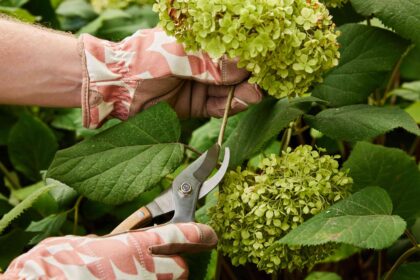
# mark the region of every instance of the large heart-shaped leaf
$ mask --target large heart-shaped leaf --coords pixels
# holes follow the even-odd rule
[[[389,75],[397,62],[408,46],[408,42],[397,35],[389,31],[380,28],[357,24],[348,24],[339,28],[342,34],[339,38],[341,58],[338,66],[326,74],[323,82],[314,88],[313,95],[322,99],[329,101],[331,106],[341,106],[353,104],[364,103],[373,90],[381,86]]]
[[[364,248],[382,249],[388,247],[402,235],[406,227],[405,221],[400,217],[392,214],[392,202],[386,191],[377,187],[368,187],[346,199],[337,203],[326,210],[315,216],[293,230],[280,240],[279,243],[291,245],[317,245],[332,242],[336,242],[349,244]]]
[[[27,114],[22,114],[19,119],[19,120],[13,127],[10,132],[8,140],[8,151],[12,162],[15,168],[31,179],[36,181],[41,179],[40,171],[48,168],[58,147],[56,137],[49,127],[40,120]]]
[[[416,135],[420,135],[420,130],[415,121],[407,112],[396,107],[389,108],[372,106],[360,104],[328,109],[322,111],[315,116],[307,115],[305,118],[312,127],[320,131],[326,135],[334,139],[353,141],[366,140],[383,134],[397,128],[402,128]]]
[[[416,44],[420,44],[420,34],[417,29],[420,25],[420,0],[386,0],[388,1],[380,0],[351,0],[351,3],[358,13],[367,16],[373,15],[379,18],[386,25],[390,27],[403,37],[413,40]]]
[[[367,186],[378,186],[387,190],[392,200],[394,208],[393,213],[397,214],[404,218],[408,223],[412,223],[416,217],[419,211],[420,183],[420,172],[414,160],[400,149],[390,148],[375,145],[365,142],[359,142],[354,148],[348,160],[344,163],[344,167],[350,170],[349,175],[354,179],[353,189],[356,191],[362,189]]]
[[[115,126],[67,149],[59,151],[48,171],[47,176],[62,182],[71,187],[90,199],[110,204],[119,204],[133,199],[156,184],[165,176],[175,170],[183,158],[183,145],[177,142],[180,136],[180,125],[175,112],[167,104],[163,103],[151,108],[125,122]]]

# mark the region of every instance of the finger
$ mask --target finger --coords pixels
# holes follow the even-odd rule
[[[222,83],[224,85],[234,85],[239,83],[243,81],[247,78],[249,77],[249,72],[246,70],[237,66],[239,59],[228,59],[224,56],[221,60]]]
[[[224,85],[234,85],[239,83],[245,80],[249,76],[249,72],[247,70],[237,67],[238,59],[229,59],[225,56],[217,60],[211,59],[207,54],[200,52],[200,55],[188,54],[188,58],[191,69],[191,75],[189,75],[189,78],[196,81],[207,84]]]
[[[262,98],[262,94],[261,90],[258,86],[243,82],[235,87],[234,95],[229,113],[231,115],[235,114],[244,110],[250,105],[260,102]],[[232,86],[212,86],[209,88],[208,95],[210,96],[207,101],[207,111],[208,115],[215,117],[222,117],[226,106],[227,98]]]
[[[156,275],[158,280],[162,279],[171,279],[175,280],[188,279],[188,273],[189,275],[188,267],[184,259],[179,256],[164,256],[160,255],[158,256],[154,255],[153,259],[155,271],[154,271]],[[167,278],[168,275],[171,275],[171,278]]]
[[[180,223],[178,224],[170,224],[152,228],[146,231],[146,233],[159,235],[159,241],[149,246],[149,248],[152,254],[163,255],[170,255],[170,254],[199,252],[205,250],[213,249],[217,244],[217,236],[213,229],[206,225],[195,223]]]

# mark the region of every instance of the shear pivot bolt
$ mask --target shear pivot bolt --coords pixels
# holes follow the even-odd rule
[[[179,190],[182,194],[186,195],[191,193],[192,191],[192,187],[191,185],[187,183],[183,183],[179,188]]]

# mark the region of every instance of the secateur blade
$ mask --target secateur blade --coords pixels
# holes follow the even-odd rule
[[[219,144],[214,144],[213,146],[193,162],[176,177],[172,185],[172,195],[174,206],[174,218],[170,221],[174,223],[183,222],[189,222],[194,221],[194,215],[201,186],[217,165],[220,148]]]
[[[172,188],[167,190],[145,206],[142,207],[128,217],[111,232],[114,234],[122,232],[135,228],[141,227],[151,222],[153,218],[175,210],[175,214],[171,222],[186,222],[193,221],[197,200],[205,196],[220,183],[229,167],[230,153],[229,148],[225,148],[223,163],[217,172],[209,179],[203,182],[198,180],[204,177],[204,175],[212,173],[212,165],[216,166],[217,162],[216,152],[218,153],[219,146],[213,149],[209,149],[210,153],[205,153],[191,165],[186,168],[181,174],[177,176],[173,184]],[[195,184],[195,188],[191,188],[192,193],[183,194],[181,189],[183,182],[191,185]],[[197,172],[203,169],[207,172]]]

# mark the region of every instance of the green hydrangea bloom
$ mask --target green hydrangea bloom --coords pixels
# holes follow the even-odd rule
[[[293,152],[290,148],[280,156],[274,154],[262,160],[257,170],[239,168],[228,173],[220,187],[218,204],[210,210],[211,218],[211,225],[219,236],[219,249],[231,258],[233,264],[238,265],[250,262],[257,264],[259,269],[271,273],[280,269],[287,269],[291,271],[297,269],[309,268],[330,254],[336,246],[331,244],[306,247],[279,245],[275,247],[271,245],[306,220],[344,197],[348,194],[353,180],[347,176],[347,172],[339,170],[338,156],[322,155],[310,146],[306,145],[297,147]]]
[[[154,0],[90,0],[91,4],[93,7],[95,11],[99,13],[106,9],[123,9],[127,7],[132,4],[138,5],[153,4],[157,1]]]
[[[334,8],[341,7],[349,1],[350,0],[321,0],[322,4],[323,3],[328,7],[332,7]]]
[[[322,74],[338,64],[339,55],[337,39],[338,33],[325,6],[316,0],[158,0],[153,9],[158,12],[160,17],[160,24],[169,34],[173,35],[190,50],[205,49],[214,59],[226,54],[231,58],[240,57],[239,66],[245,68],[252,73],[250,81],[259,85],[278,99],[286,96],[293,97],[305,94],[313,83],[322,81]]]

